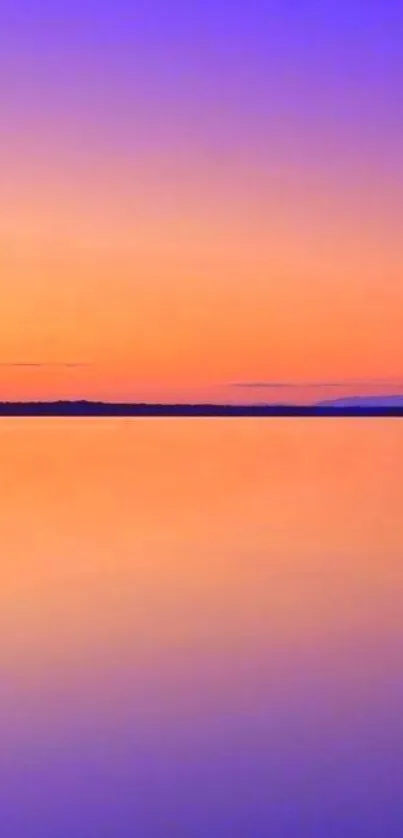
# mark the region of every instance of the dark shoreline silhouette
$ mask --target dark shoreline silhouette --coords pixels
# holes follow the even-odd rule
[[[0,417],[203,417],[362,417],[403,417],[403,406],[362,406],[358,405],[340,406],[318,404],[310,405],[285,404],[255,405],[185,404],[127,403],[113,403],[81,400],[77,401],[30,402],[0,402]]]

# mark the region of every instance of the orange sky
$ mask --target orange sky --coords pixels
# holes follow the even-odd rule
[[[343,44],[335,40],[334,66],[323,63],[323,89],[307,65],[305,111],[301,110],[297,84],[281,75],[287,60],[298,61],[279,45],[274,61],[280,76],[271,88],[246,96],[247,71],[263,84],[263,45],[256,41],[252,64],[225,65],[220,76],[193,76],[188,85],[183,67],[194,73],[190,55],[178,44],[172,56],[176,86],[165,81],[168,57],[151,70],[145,49],[138,68],[127,53],[121,63],[97,64],[101,43],[95,34],[92,61],[60,32],[44,49],[32,34],[27,55],[36,60],[36,76],[25,62],[3,64],[11,75],[4,115],[4,141],[0,155],[0,394],[2,398],[52,398],[265,400],[268,392],[236,390],[232,382],[271,381],[311,382],[386,379],[401,377],[403,350],[403,251],[401,233],[402,188],[395,150],[398,137],[393,103],[374,89],[373,112],[368,104],[368,87],[374,70],[367,54],[362,78],[353,78],[346,94],[342,66],[336,61]],[[18,28],[10,47],[14,58],[23,56],[23,38]],[[319,390],[303,386],[297,393],[302,399],[316,398]],[[71,368],[46,365],[78,361],[86,366]],[[67,52],[57,54],[57,36]],[[41,363],[42,367],[12,366],[23,363]]]
[[[98,178],[50,177],[44,182],[13,184],[14,207],[3,215],[1,310],[0,360],[4,363],[33,363],[82,362],[89,366],[72,369],[3,367],[0,373],[4,398],[76,396],[111,398],[206,397],[235,398],[230,382],[257,380],[304,381],[391,377],[399,375],[403,341],[400,319],[403,308],[402,255],[396,232],[376,224],[378,208],[366,205],[365,194],[356,196],[357,207],[343,216],[336,186],[326,199],[296,183],[283,189],[279,182],[272,195],[255,172],[249,181],[234,185],[229,175],[214,179],[210,170],[203,182],[187,181],[180,165],[174,175],[162,172],[159,203],[155,194],[155,172],[141,171],[140,197],[111,174],[112,187]],[[284,191],[291,204],[285,207]]]

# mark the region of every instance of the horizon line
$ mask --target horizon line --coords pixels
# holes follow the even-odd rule
[[[285,403],[258,404],[176,403],[119,402],[91,401],[83,399],[75,400],[0,402],[0,417],[5,418],[19,417],[24,418],[69,418],[97,418],[164,417],[168,418],[237,417],[323,417],[403,417],[403,401],[393,404],[379,402],[351,401],[345,403],[338,401],[319,402],[305,404]]]

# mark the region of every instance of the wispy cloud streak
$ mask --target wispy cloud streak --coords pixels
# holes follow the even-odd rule
[[[233,388],[248,389],[302,389],[309,388],[320,389],[325,388],[334,389],[342,389],[360,386],[379,387],[393,385],[403,389],[403,378],[386,378],[378,379],[372,378],[363,379],[337,380],[313,381],[287,381],[257,381],[233,382],[229,386]]]
[[[78,368],[91,366],[91,364],[87,362],[22,362],[18,361],[14,362],[0,362],[0,368],[31,368],[35,369],[46,368]]]

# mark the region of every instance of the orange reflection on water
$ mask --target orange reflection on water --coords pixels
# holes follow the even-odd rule
[[[256,835],[295,835],[295,824],[303,816],[304,834],[323,834],[321,814],[343,831],[345,823],[391,817],[401,801],[395,768],[401,761],[401,644],[403,636],[403,490],[399,473],[403,452],[403,424],[386,420],[153,420],[3,421],[0,426],[1,489],[0,722],[5,808],[23,836],[35,823],[46,834],[76,834],[86,822],[97,836],[108,822],[115,833],[117,812],[130,824],[140,823],[139,834],[161,835],[162,823],[176,823],[178,835],[190,834],[182,824],[200,825],[200,834],[211,834],[207,822],[261,823]]]
[[[2,581],[0,597],[2,655],[10,656],[18,666],[32,668],[37,660],[68,655],[75,661],[106,645],[112,656],[119,644],[145,656],[157,650],[162,659],[181,644],[210,649],[213,654],[236,645],[250,651],[262,648],[275,635],[280,644],[305,637],[307,644],[327,632],[359,625],[368,632],[381,632],[401,623],[403,531],[400,519],[403,495],[398,465],[403,455],[403,428],[399,423],[376,421],[153,420],[105,421],[5,421],[0,428],[1,482]]]

